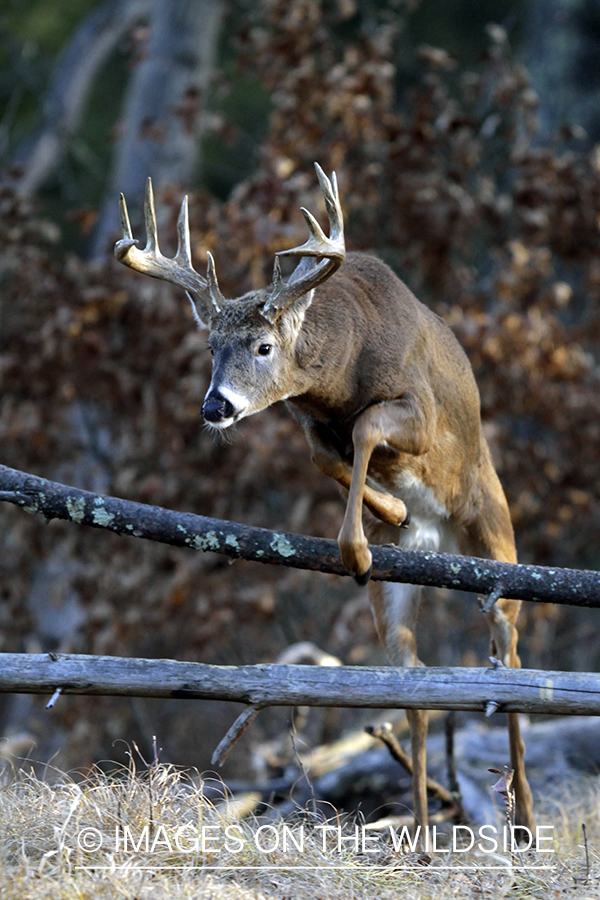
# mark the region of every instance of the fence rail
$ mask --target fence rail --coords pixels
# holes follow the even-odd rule
[[[0,692],[52,694],[49,707],[63,694],[82,694],[237,701],[246,705],[214,752],[213,763],[219,765],[261,708],[275,705],[429,709],[516,712],[573,715],[600,715],[600,674],[553,672],[502,668],[390,668],[266,665],[234,667],[172,661],[55,654],[0,654]],[[29,512],[144,539],[266,563],[346,575],[335,541],[271,531],[96,494],[0,466],[0,498]],[[431,552],[401,551],[396,547],[371,545],[374,579],[445,587],[488,594],[486,609],[499,597],[600,608],[600,572],[522,565]]]
[[[210,551],[264,563],[314,570],[347,576],[335,541],[267,530],[92,493],[47,480],[0,465],[0,499],[19,506],[28,512],[41,514],[47,519],[59,518],[125,535],[203,551]],[[444,587],[485,594],[539,602],[550,602],[576,606],[600,608],[600,573],[595,571],[511,564],[483,559],[421,551],[402,551],[392,546],[370,545],[373,558],[373,579]]]
[[[568,715],[600,715],[600,674],[588,673],[545,672],[497,667],[455,668],[423,667],[415,668],[291,665],[268,664],[239,666],[220,666],[182,661],[75,655],[2,653],[0,657],[0,692],[52,694],[59,688],[62,694],[110,695],[180,699],[206,699],[234,701],[258,708],[283,705],[388,708],[446,709],[482,711],[490,701],[496,703],[500,711]]]

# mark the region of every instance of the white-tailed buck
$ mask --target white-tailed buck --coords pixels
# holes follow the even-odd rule
[[[338,542],[343,563],[361,584],[370,580],[371,556],[363,528],[363,504],[372,514],[366,525],[371,542],[395,543],[401,548],[458,553],[515,563],[516,552],[509,510],[481,428],[479,394],[468,359],[447,325],[417,299],[385,263],[370,255],[345,252],[342,215],[335,175],[330,180],[316,167],[330,223],[328,238],[310,213],[302,209],[311,235],[305,244],[276,254],[301,258],[292,275],[284,282],[277,257],[271,286],[226,301],[219,289],[212,256],[208,253],[207,280],[192,269],[186,197],[178,221],[178,250],[173,260],[159,252],[150,180],[145,203],[147,246],[142,252],[135,245],[123,196],[120,203],[123,238],[115,246],[115,257],[128,266],[186,289],[198,320],[207,326],[213,358],[212,379],[201,410],[206,421],[219,430],[284,399],[303,426],[316,466],[350,491]],[[378,632],[392,665],[419,666],[414,631],[421,588],[407,584],[369,582],[370,599]],[[500,598],[488,613],[493,653],[505,666],[518,667],[516,621],[521,601]],[[408,710],[412,750],[415,819],[423,826],[427,825],[426,761],[427,712]],[[508,713],[509,738],[519,824],[533,828],[532,802],[523,762],[524,750],[517,713]]]

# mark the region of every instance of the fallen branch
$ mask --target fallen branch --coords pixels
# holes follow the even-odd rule
[[[233,747],[254,720],[260,711],[260,708],[253,705],[245,708],[243,712],[239,715],[227,732],[213,753],[211,760],[211,765],[216,766],[222,766]]]
[[[230,557],[342,575],[349,575],[341,561],[337,543],[331,540],[273,531],[96,494],[50,481],[0,465],[0,500],[16,504],[31,513],[40,513],[48,519],[58,518],[131,536],[183,547],[226,554]],[[504,595],[510,598],[587,607],[600,607],[600,572],[511,564],[488,560],[422,551],[401,551],[392,545],[372,546],[373,579],[445,587],[490,595],[502,583]]]
[[[534,670],[503,668],[453,668],[337,667],[264,664],[240,666],[222,666],[167,660],[52,654],[22,654],[2,653],[0,657],[0,692],[51,694],[61,688],[60,704],[70,694],[225,700],[243,703],[251,707],[284,706],[444,709],[482,711],[490,698],[496,701],[502,711],[568,715],[600,715],[600,673],[541,672]]]

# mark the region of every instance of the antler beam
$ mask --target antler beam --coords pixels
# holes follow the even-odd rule
[[[119,209],[123,238],[116,243],[114,250],[115,257],[123,264],[141,273],[170,282],[195,295],[198,299],[200,317],[206,320],[221,312],[225,302],[218,285],[213,258],[207,251],[207,280],[192,267],[187,196],[183,200],[177,223],[178,245],[175,257],[170,259],[162,255],[159,248],[153,192],[151,179],[147,178],[144,211],[147,239],[145,250],[139,250],[133,237],[124,194],[120,195]]]
[[[341,265],[346,255],[343,224],[343,215],[340,202],[336,176],[334,172],[330,181],[319,165],[315,162],[315,168],[325,203],[330,225],[330,236],[327,237],[314,217],[306,208],[301,208],[309,230],[309,239],[302,245],[278,252],[276,256],[272,286],[262,310],[263,315],[272,320],[298,298],[312,290],[329,278]],[[303,258],[286,284],[282,281],[279,256],[297,256]],[[314,260],[320,260],[315,266]]]

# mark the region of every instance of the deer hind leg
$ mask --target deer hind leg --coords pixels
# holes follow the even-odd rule
[[[507,503],[498,478],[490,463],[486,479],[488,487],[484,507],[488,515],[482,515],[471,533],[466,552],[476,556],[483,556],[503,562],[516,563],[517,557],[512,526]],[[500,598],[486,615],[490,630],[492,655],[508,667],[520,668],[520,660],[517,651],[518,633],[516,623],[522,601]],[[516,823],[533,830],[534,824],[532,795],[526,776],[524,760],[525,748],[521,734],[518,713],[507,713],[511,766],[514,771],[513,785],[516,799]]]
[[[520,660],[517,654],[518,631],[515,624],[521,605],[520,601],[501,598],[494,605],[487,617],[491,635],[491,651],[493,656],[501,660],[505,666],[520,668]],[[514,772],[513,784],[516,800],[516,824],[524,826],[533,831],[535,827],[532,794],[527,780],[524,761],[525,747],[520,731],[519,714],[514,712],[507,713],[511,766]]]
[[[418,659],[415,634],[418,609],[422,591],[420,586],[401,583],[379,582],[369,582],[369,596],[379,636],[391,664],[400,667],[423,666]],[[367,534],[376,543],[395,542],[402,549],[412,549],[451,552],[456,551],[456,541],[453,529],[442,515],[428,506],[430,499],[426,491],[412,495],[415,510],[410,530],[404,531],[374,522],[367,517]],[[410,731],[413,772],[413,796],[415,823],[422,828],[421,836],[428,823],[428,812],[426,782],[426,742],[428,726],[428,714],[426,710],[411,709],[406,711]]]
[[[416,619],[422,588],[414,585],[395,583],[369,582],[369,597],[374,616],[378,634],[391,664],[397,666],[422,666],[417,657],[415,635]],[[413,804],[415,824],[422,827],[422,835],[428,823],[428,811],[426,781],[426,742],[428,726],[428,714],[426,710],[407,709],[406,713],[409,726],[411,742]]]

